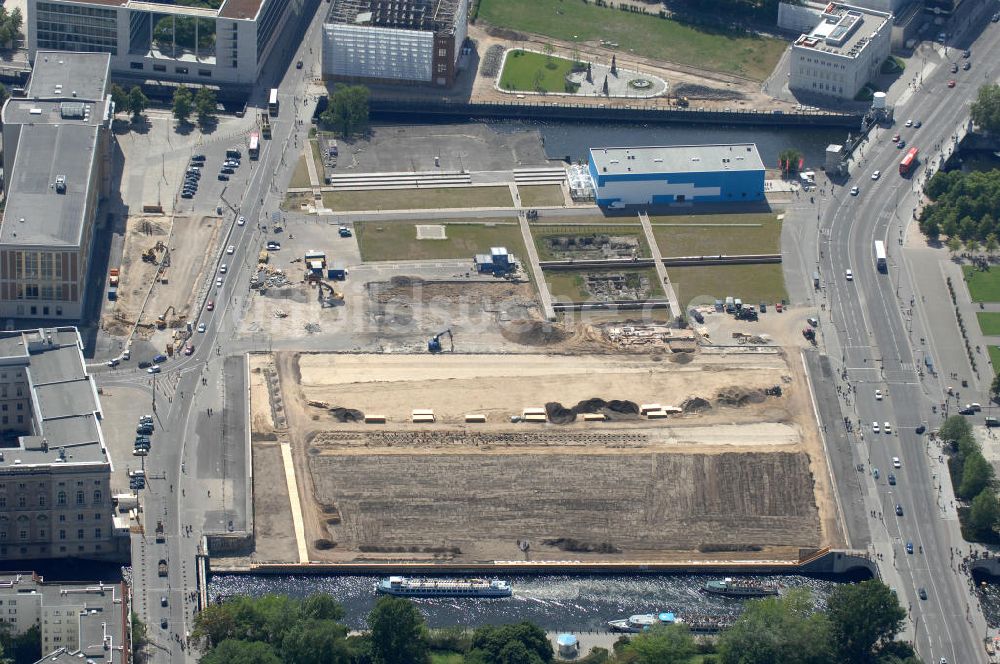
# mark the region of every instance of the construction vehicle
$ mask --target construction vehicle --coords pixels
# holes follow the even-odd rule
[[[154,249],[150,248],[143,252],[142,257],[143,262],[155,263],[157,259]]]
[[[163,543],[165,540],[165,529],[164,525],[162,521],[158,521],[155,532],[155,541],[158,543]]]
[[[318,297],[322,307],[333,306],[336,301],[343,301],[344,295],[322,280],[314,280],[317,285]],[[324,298],[324,289],[328,290],[329,296]]]
[[[428,341],[428,351],[432,353],[437,353],[442,351],[441,337],[447,335],[449,339],[451,352],[454,352],[454,346],[452,330],[448,329],[437,334]]]
[[[175,307],[173,305],[169,305],[162,315],[158,316],[156,323],[156,327],[161,330],[165,329],[167,325],[167,316],[172,312],[170,311],[175,311]]]
[[[272,139],[272,133],[271,126],[269,122],[269,116],[265,113],[261,113],[260,116],[261,134],[264,139]]]
[[[120,273],[118,268],[112,268],[109,273],[109,287],[115,287],[119,286]]]
[[[269,252],[266,250],[261,250],[258,257],[258,264],[265,264],[269,262]]]

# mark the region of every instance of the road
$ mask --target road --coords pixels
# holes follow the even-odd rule
[[[982,82],[1000,77],[1000,60],[985,55],[1000,49],[1000,27],[985,21],[981,33],[968,36],[974,43],[954,42],[923,59],[911,58],[911,66],[923,66],[922,85],[901,94],[894,127],[874,130],[860,163],[853,165],[850,180],[837,187],[827,183],[824,192],[816,192],[815,216],[818,226],[818,266],[824,280],[823,315],[824,340],[842,410],[822,416],[829,438],[848,436],[855,463],[833,464],[842,504],[864,503],[869,517],[867,523],[847,518],[850,545],[863,547],[870,541],[886,582],[896,590],[912,618],[907,634],[925,662],[985,662],[982,642],[987,627],[971,595],[967,578],[955,570],[968,546],[962,540],[940,449],[915,432],[920,424],[935,429],[942,416],[932,406],[941,402],[944,391],[940,377],[926,370],[925,357],[938,361],[928,328],[932,319],[953,315],[949,301],[922,302],[901,251],[906,225],[917,206],[918,187],[938,163],[939,151],[968,120],[968,106]],[[921,150],[921,165],[909,178],[898,175],[898,164],[905,151],[897,149],[890,137],[896,133]],[[877,272],[874,259],[874,240],[884,240],[888,249],[888,272]],[[950,62],[962,62],[961,49],[972,48],[972,70],[951,74]],[[906,119],[921,120],[921,128],[905,128]],[[966,367],[935,367],[946,374]],[[927,600],[918,599],[919,588],[926,589]],[[852,185],[860,188],[858,196],[850,195]],[[949,79],[957,80],[954,88],[946,87]],[[846,278],[847,269],[853,270],[853,281]],[[967,10],[984,6],[973,2]]]
[[[182,644],[193,625],[196,554],[203,534],[245,530],[247,522],[245,435],[247,425],[245,371],[242,358],[234,355],[230,346],[249,303],[248,281],[258,253],[264,244],[269,213],[277,209],[309,129],[315,100],[303,98],[310,75],[319,69],[319,38],[325,6],[310,2],[299,25],[288,25],[278,43],[297,44],[297,50],[274,56],[280,63],[268,64],[247,114],[266,106],[268,89],[278,83],[281,106],[278,116],[271,119],[273,139],[262,142],[259,161],[251,162],[244,153],[242,171],[250,173],[227,188],[226,199],[236,209],[223,215],[230,227],[221,247],[234,246],[233,254],[220,253],[219,262],[229,264],[219,287],[212,277],[199,295],[203,306],[194,324],[205,323],[205,332],[193,335],[195,350],[191,356],[179,355],[163,365],[163,370],[149,386],[150,374],[130,371],[95,372],[102,387],[128,386],[149,392],[156,429],[150,455],[144,459],[148,487],[141,495],[146,533],[133,537],[133,574],[136,611],[146,624],[150,641],[149,654],[155,662],[182,662],[195,657]],[[160,519],[166,526],[166,543],[156,544],[153,530]],[[158,577],[157,564],[162,558],[168,562],[167,578]],[[204,145],[204,152],[223,151],[225,146]],[[208,311],[204,303],[214,299],[215,309]],[[306,65],[300,70],[293,65],[300,58]],[[237,223],[239,214],[247,218],[244,226]]]

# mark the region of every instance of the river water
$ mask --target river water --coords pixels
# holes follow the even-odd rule
[[[697,613],[718,616],[736,616],[743,605],[742,601],[703,594],[700,589],[706,581],[723,577],[692,575],[506,575],[498,577],[509,581],[514,589],[514,597],[503,599],[440,598],[414,599],[415,603],[433,628],[457,626],[469,627],[529,620],[550,631],[604,631],[606,621],[640,613],[674,611],[680,617]],[[319,592],[329,593],[346,608],[346,625],[353,629],[365,628],[364,619],[376,601],[372,586],[379,578],[375,576],[231,575],[212,575],[209,584],[210,600],[237,594],[257,595],[275,593],[300,597]],[[834,581],[799,576],[753,577],[776,584],[783,588],[807,587],[822,604],[835,585]]]
[[[587,160],[587,150],[592,147],[668,145],[697,145],[702,144],[755,143],[766,167],[777,168],[779,152],[793,147],[803,154],[806,166],[818,169],[825,161],[825,151],[828,145],[845,143],[848,134],[843,130],[826,128],[805,129],[729,126],[615,124],[601,124],[562,122],[492,121],[487,123],[498,132],[537,130],[542,134],[546,155],[554,159],[570,158],[574,162]]]

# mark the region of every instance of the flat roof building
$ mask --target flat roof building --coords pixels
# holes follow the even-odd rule
[[[673,146],[653,146],[592,148],[589,152],[589,170],[594,186],[596,202],[600,205],[651,205],[684,202],[743,202],[764,200],[764,166],[755,145],[750,143]]]
[[[96,387],[86,371],[78,329],[65,327],[0,333],[0,560],[60,558],[121,560],[129,551],[127,526],[117,521],[112,504],[111,477],[113,466],[101,430],[102,413]]]
[[[110,68],[117,78],[128,78],[138,82],[151,79],[224,86],[238,86],[247,90],[254,84],[271,54],[280,47],[278,38],[290,18],[300,16],[305,8],[305,0],[207,0],[191,6],[170,0],[145,2],[133,0],[28,0],[27,18],[29,59],[35,61],[39,52],[46,50],[106,53],[110,55]]]
[[[126,664],[131,661],[127,631],[130,625],[126,591],[123,583],[45,583],[43,578],[31,572],[0,574],[0,602],[6,609],[0,613],[0,623],[5,623],[13,635],[19,635],[36,626],[40,628],[43,658],[38,662],[62,663]]]
[[[841,99],[853,99],[865,85],[879,75],[882,65],[890,54],[892,31],[892,14],[841,3],[829,3],[825,8],[817,25],[808,34],[803,34],[793,43],[788,84],[790,90]]]
[[[332,0],[332,6],[323,27],[323,48],[322,69],[324,79],[370,82],[424,84],[447,87],[455,83],[462,46],[467,36],[468,0]]]
[[[59,319],[73,321],[82,317],[98,204],[110,191],[111,163],[111,101],[107,90],[108,54],[39,52],[25,98],[8,98],[2,110],[7,202],[0,225],[0,316],[11,318]]]

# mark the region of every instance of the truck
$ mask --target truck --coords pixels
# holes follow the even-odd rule
[[[272,138],[272,131],[268,115],[264,113],[260,113],[260,118],[261,134],[263,139],[268,139],[268,140]]]
[[[156,526],[155,535],[155,540],[157,543],[161,543],[165,542],[165,530],[164,525],[162,521],[158,521]]]
[[[109,287],[115,287],[119,286],[119,281],[120,273],[118,268],[112,268],[109,273]]]
[[[158,574],[159,577],[166,577],[168,574],[168,565],[166,559],[160,559],[157,564]]]
[[[267,250],[261,250],[258,257],[258,264],[265,264],[269,262],[269,254]]]
[[[107,297],[109,301],[113,301],[117,300],[117,296],[118,288],[117,286],[111,286],[108,290]]]
[[[875,261],[877,270],[883,273],[887,272],[887,256],[884,242],[881,240],[875,240],[874,245]]]

